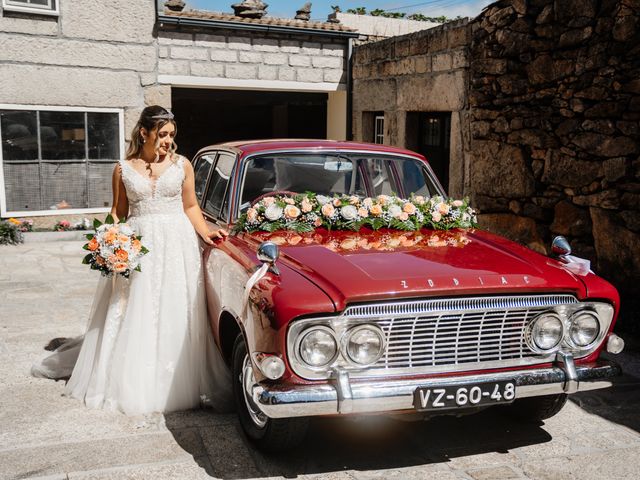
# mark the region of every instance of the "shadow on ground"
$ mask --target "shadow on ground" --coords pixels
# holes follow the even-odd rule
[[[427,421],[409,422],[383,417],[363,417],[353,420],[333,418],[317,419],[313,421],[306,439],[299,447],[286,453],[265,455],[259,452],[244,436],[238,423],[234,420],[224,428],[212,426],[213,431],[200,429],[199,434],[204,441],[205,457],[201,446],[194,446],[193,439],[182,432],[183,418],[166,415],[166,424],[176,440],[210,476],[227,479],[280,476],[295,478],[300,475],[326,474],[343,470],[372,471],[383,469],[393,469],[446,462],[452,458],[494,452],[503,453],[518,447],[548,442],[552,437],[538,425],[519,423],[505,416],[502,410],[490,409],[475,415],[461,418],[439,417]],[[235,457],[236,461],[221,462],[217,459]],[[214,442],[207,442],[205,437],[211,434],[216,438]]]

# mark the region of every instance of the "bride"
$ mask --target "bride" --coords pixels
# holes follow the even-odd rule
[[[230,395],[230,376],[213,340],[208,323],[198,236],[207,244],[228,234],[223,230],[210,230],[202,215],[195,194],[193,169],[189,161],[175,152],[176,123],[171,112],[159,106],[150,106],[144,109],[132,133],[126,159],[116,165],[112,178],[113,202],[111,213],[116,220],[125,218],[150,252],[141,260],[141,272],[133,272],[128,280],[118,275],[100,278],[86,332],[83,336],[68,340],[32,367],[33,376],[68,379],[66,393],[85,402],[88,407],[119,410],[128,415],[175,411],[197,407],[203,401],[226,406]]]

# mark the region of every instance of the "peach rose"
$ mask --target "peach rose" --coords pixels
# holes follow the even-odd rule
[[[440,213],[438,212],[434,212],[432,215],[432,220],[435,222],[440,222],[442,217]]]
[[[382,206],[377,204],[375,204],[370,207],[370,211],[371,215],[376,216],[378,216],[382,214]]]
[[[88,245],[88,249],[91,251],[96,251],[99,247],[99,243],[95,237],[93,238],[92,238]]]
[[[405,221],[408,220],[409,216],[406,212],[402,212],[398,217],[401,221]]]
[[[304,198],[301,204],[301,208],[302,212],[307,213],[311,211],[312,209],[312,205],[308,198]]]
[[[452,202],[452,205],[457,208],[462,207],[463,203],[464,202],[460,200],[456,200]]]
[[[359,204],[360,200],[359,197],[355,196],[350,196],[349,198],[349,202],[351,205],[355,205]]]
[[[253,208],[249,208],[247,212],[247,219],[251,222],[255,222],[257,218],[258,213],[256,209],[252,207]]]
[[[285,197],[284,202],[289,205],[294,205],[295,203],[295,201],[291,198],[286,198]]]
[[[118,241],[123,244],[129,241],[129,237],[126,235],[121,234],[119,235],[118,236]]]
[[[335,213],[335,209],[333,205],[326,203],[328,204],[323,205],[321,211],[324,216],[328,217],[332,217]]]
[[[416,196],[415,195],[414,200],[418,205],[423,205],[425,202],[425,198],[422,196]]]
[[[378,195],[377,199],[380,204],[382,205],[386,205],[386,204],[390,198],[389,196],[385,195]]]
[[[104,239],[106,243],[111,245],[115,242],[117,238],[117,234],[110,231],[109,231],[105,234]]]
[[[369,215],[367,209],[363,207],[360,207],[358,210],[358,215],[363,218],[367,218]]]
[[[132,241],[132,247],[135,253],[137,253],[141,250],[142,246],[140,241],[136,239]]]
[[[275,203],[275,198],[273,197],[265,197],[262,201],[263,205],[266,207],[271,205]]]
[[[412,215],[416,213],[416,208],[414,204],[410,202],[406,202],[402,207],[404,212],[410,215]]]
[[[289,219],[293,219],[297,218],[300,214],[301,213],[299,208],[294,205],[287,205],[284,210],[285,217]]]
[[[373,200],[370,198],[368,197],[364,199],[362,203],[363,203],[364,206],[370,208],[373,204]]]
[[[122,262],[118,262],[114,264],[113,268],[114,272],[118,273],[122,273],[126,271],[128,267],[128,266],[126,263]]]
[[[105,259],[101,256],[99,255],[97,256],[96,257],[96,263],[101,266],[104,266],[106,262],[105,263]]]
[[[439,214],[445,215],[449,213],[450,207],[446,203],[442,202],[437,206]]]
[[[314,226],[316,227],[320,227],[322,224],[322,220],[320,218],[316,218],[316,220],[314,222]]]
[[[340,206],[341,202],[342,201],[338,198],[334,198],[336,199],[333,199],[333,206],[338,207],[336,206]]]

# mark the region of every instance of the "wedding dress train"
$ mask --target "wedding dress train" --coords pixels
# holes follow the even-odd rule
[[[231,400],[231,384],[230,375],[213,340],[207,317],[202,265],[197,235],[183,210],[182,185],[184,178],[184,157],[179,157],[155,182],[139,173],[125,161],[120,162],[123,182],[126,188],[130,211],[129,223],[150,252],[142,258],[141,272],[133,272],[129,280],[119,276],[100,278],[85,335],[65,342],[52,353],[33,366],[32,375],[53,378],[70,377],[66,387],[67,394],[83,400],[88,407],[120,410],[129,415],[181,410],[197,407],[203,400],[221,408],[227,408]]]

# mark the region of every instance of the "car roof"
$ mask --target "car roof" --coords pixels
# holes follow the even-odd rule
[[[306,149],[329,150],[360,150],[409,155],[422,158],[422,155],[412,151],[396,147],[385,145],[360,142],[328,140],[320,139],[265,139],[263,140],[247,140],[227,142],[213,145],[204,149],[227,148],[237,150],[244,155],[277,150]]]

